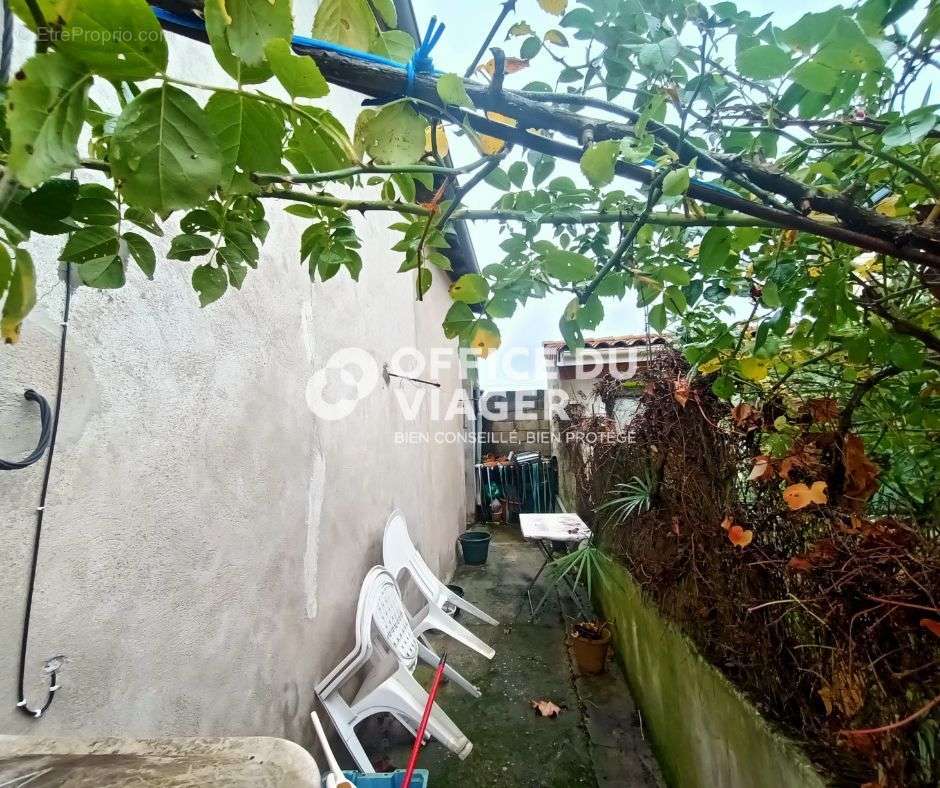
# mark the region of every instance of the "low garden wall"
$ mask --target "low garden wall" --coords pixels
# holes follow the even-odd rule
[[[612,626],[614,643],[635,700],[642,713],[643,724],[668,785],[684,788],[798,788],[822,788],[827,784],[796,745],[774,730],[718,670],[703,659],[689,639],[666,621],[646,598],[625,569],[612,565],[608,583],[598,584],[597,593],[604,614]]]

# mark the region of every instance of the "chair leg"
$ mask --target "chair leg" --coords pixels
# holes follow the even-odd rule
[[[321,703],[327,711],[335,729],[361,772],[370,774],[375,773],[371,760],[363,748],[354,729],[354,718],[352,710],[346,702],[337,695],[326,698],[321,698]]]
[[[423,620],[415,626],[415,633],[420,634],[428,630],[434,630],[442,632],[457,641],[476,651],[488,659],[492,659],[495,653],[494,649],[456,621],[435,605],[429,604],[426,608]]]
[[[445,663],[444,671],[444,675],[469,694],[476,698],[482,697],[482,693],[479,689],[464,677],[448,663]],[[435,667],[439,662],[439,656],[419,638],[418,653],[419,658],[427,664]]]
[[[455,606],[484,622],[496,626],[500,625],[497,620],[469,602],[455,594],[452,594],[448,597],[448,601],[452,602]]]
[[[420,721],[428,696],[426,692],[406,668],[400,667],[396,672],[356,705],[362,710],[357,714],[366,716],[381,711],[390,711],[395,714],[409,717],[416,723]],[[430,735],[462,759],[466,758],[472,749],[472,744],[440,707],[435,702],[428,724],[428,731]]]

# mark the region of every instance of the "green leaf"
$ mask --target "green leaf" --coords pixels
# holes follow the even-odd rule
[[[845,16],[846,12],[841,6],[836,6],[824,12],[804,14],[796,23],[782,32],[779,39],[792,48],[807,52],[825,39],[839,19]]]
[[[402,30],[380,31],[370,51],[376,54],[380,54],[400,63],[407,63],[413,55],[416,49],[415,41],[410,34]]]
[[[648,317],[648,321],[651,327],[659,333],[663,332],[667,324],[667,315],[664,303],[658,303],[649,310]]]
[[[13,263],[8,251],[4,245],[0,244],[0,298],[1,300],[12,278],[13,270]]]
[[[267,60],[279,82],[292,97],[320,98],[329,94],[329,86],[314,60],[307,56],[302,57],[294,55],[287,40],[279,38],[267,41],[264,49]]]
[[[794,81],[811,91],[818,93],[828,94],[836,88],[840,73],[813,60],[799,64],[793,71],[792,76]]]
[[[369,51],[373,41],[379,34],[375,18],[366,0],[323,0],[316,12],[312,32],[314,37],[336,42],[361,51]]]
[[[929,106],[920,108],[908,114],[889,126],[885,131],[882,138],[883,144],[887,147],[894,147],[915,144],[925,137],[935,127],[937,120],[935,108]]]
[[[85,65],[88,69],[108,79],[134,81],[146,79],[166,70],[168,62],[168,46],[161,27],[153,12],[145,0],[73,0],[65,5],[68,9],[66,23],[56,35],[55,48],[66,56]]]
[[[12,221],[19,227],[42,234],[55,235],[71,231],[73,228],[63,221],[70,215],[80,191],[78,181],[54,178],[46,181],[36,190],[28,194],[18,202],[11,202],[5,213],[5,217]]]
[[[187,261],[195,257],[205,255],[213,249],[214,245],[213,241],[208,237],[196,234],[185,233],[175,237],[172,240],[170,249],[167,255],[168,259],[182,260]]]
[[[772,309],[775,309],[781,306],[781,302],[776,283],[769,281],[763,286],[761,299],[764,305]]]
[[[132,231],[123,233],[122,237],[127,246],[129,252],[139,267],[148,278],[152,280],[154,277],[156,262],[156,255],[150,243],[141,235]]]
[[[569,350],[573,350],[584,347],[584,337],[580,325],[576,319],[571,319],[563,315],[559,322],[559,328],[563,338],[567,345]]]
[[[668,286],[664,292],[663,297],[663,302],[668,310],[678,315],[683,314],[687,308],[687,304],[685,296],[681,289],[675,286]]]
[[[544,271],[549,275],[563,282],[579,282],[588,278],[594,273],[596,266],[595,261],[580,253],[556,249],[545,252],[541,259]]]
[[[479,274],[465,274],[450,286],[449,291],[452,300],[462,302],[467,304],[484,302],[489,294],[489,286],[485,279]]]
[[[815,62],[833,69],[864,73],[881,68],[884,63],[881,53],[868,39],[857,23],[852,19],[843,15],[838,20],[815,57]]]
[[[111,201],[93,197],[82,197],[75,202],[70,215],[76,220],[84,224],[107,225],[112,225],[117,223],[119,219],[119,213],[117,208]]]
[[[349,165],[358,159],[356,153],[343,125],[328,110],[306,106],[305,114],[314,120],[306,118],[294,119],[293,132],[290,137],[284,155],[298,171],[303,172],[336,170]]]
[[[225,10],[230,20],[225,29],[225,39],[232,54],[243,63],[249,66],[258,66],[265,62],[265,45],[273,39],[290,39],[293,34],[293,24],[290,0],[224,0]],[[209,4],[213,2],[219,3],[223,0],[209,0]]]
[[[173,209],[190,207],[203,201],[221,180],[221,153],[205,113],[189,95],[170,85],[164,84],[140,94],[126,106],[117,121],[111,143],[112,174],[120,183],[121,191],[130,204],[163,213]]]
[[[736,64],[739,71],[745,76],[760,80],[776,78],[781,76],[789,70],[792,61],[789,54],[777,46],[771,45],[760,45],[742,51],[737,54]]]
[[[717,378],[712,384],[711,389],[714,394],[721,399],[730,400],[735,392],[735,388],[733,382],[729,377],[722,375]]]
[[[283,127],[282,118],[276,110],[264,103],[243,94],[216,92],[210,98],[205,109],[205,119],[220,148],[221,174],[218,182],[224,190],[247,191],[252,188],[246,177],[253,172],[277,172],[283,169],[281,162]]]
[[[385,106],[377,111],[364,110],[360,115],[356,125],[356,143],[380,164],[411,164],[416,162],[424,155],[426,122],[407,102],[397,102]]]
[[[416,291],[419,301],[427,293],[431,286],[433,280],[431,270],[427,268],[422,268],[418,270],[416,281]]]
[[[210,0],[202,5],[206,29],[211,47],[218,63],[229,76],[243,84],[255,84],[264,82],[271,78],[272,72],[266,61],[250,67],[233,54],[227,37],[228,25],[231,18],[227,15],[224,0]]]
[[[603,320],[604,314],[604,308],[597,294],[593,294],[579,309],[577,317],[578,322],[582,329],[593,330],[597,328]]]
[[[393,0],[370,0],[372,5],[381,17],[387,27],[392,28],[397,27],[397,11]]]
[[[450,339],[457,337],[466,332],[475,320],[474,314],[467,304],[459,301],[452,304],[444,319],[443,326],[445,336]]]
[[[98,226],[91,226],[72,233],[60,254],[59,259],[64,262],[83,263],[93,259],[117,255],[119,244],[115,228]]]
[[[662,185],[663,194],[666,196],[676,196],[684,194],[687,190],[690,184],[690,175],[688,167],[682,167],[678,169],[672,170],[664,177]]]
[[[591,185],[596,188],[607,185],[613,181],[615,172],[615,165],[620,147],[619,141],[613,140],[606,140],[592,145],[583,153],[580,162],[581,169]]]
[[[901,336],[896,338],[889,351],[889,357],[892,363],[903,370],[917,370],[923,366],[924,358],[924,346],[913,337]]]
[[[725,227],[712,227],[706,233],[701,242],[698,255],[698,262],[703,272],[707,274],[713,273],[721,269],[727,260],[730,253],[732,236],[730,230]]]
[[[123,263],[119,255],[109,255],[90,260],[78,266],[78,272],[81,280],[85,285],[97,289],[117,289],[123,287],[125,283],[125,272]]]
[[[58,53],[52,52],[33,56],[16,75],[10,86],[6,113],[10,136],[9,164],[11,172],[21,184],[29,188],[35,187],[53,175],[75,168],[79,163],[77,145],[83,122],[88,89],[92,77]]]
[[[528,165],[522,161],[516,161],[508,168],[508,177],[511,183],[519,189],[523,188],[528,171]]]
[[[37,299],[35,269],[32,258],[25,249],[17,248],[15,252],[15,261],[7,289],[6,296],[0,316],[0,339],[7,343],[14,343],[18,341],[20,333],[20,326],[35,305]]]
[[[484,179],[487,184],[502,191],[509,191],[512,186],[508,174],[497,166]]]
[[[530,60],[538,54],[542,47],[542,43],[540,39],[534,36],[526,39],[522,44],[520,48],[520,58],[524,60]]]
[[[677,285],[688,285],[691,279],[687,270],[678,264],[672,264],[657,270],[655,274],[657,277]]]
[[[486,313],[493,318],[509,318],[514,314],[516,307],[516,300],[512,293],[507,290],[495,292],[488,302],[486,308]]]
[[[228,286],[228,278],[224,270],[208,265],[201,265],[194,269],[192,276],[192,285],[199,295],[200,306],[204,307],[220,298],[225,292]]]
[[[447,73],[438,78],[436,86],[437,92],[440,98],[445,105],[473,108],[474,104],[465,90],[463,79],[458,75],[453,73]]]
[[[677,38],[673,36],[654,43],[647,44],[640,47],[638,55],[639,66],[661,73],[666,73],[672,70],[674,62],[682,50],[682,46]]]

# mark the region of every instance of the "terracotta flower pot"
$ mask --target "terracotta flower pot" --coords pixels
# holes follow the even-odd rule
[[[611,637],[609,631],[605,630],[600,638],[594,639],[584,637],[573,631],[571,637],[571,644],[578,670],[581,674],[594,675],[599,674],[605,671],[608,651]]]

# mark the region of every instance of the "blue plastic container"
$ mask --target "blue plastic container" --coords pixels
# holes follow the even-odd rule
[[[359,788],[402,788],[405,774],[405,770],[397,770],[390,773],[366,774],[356,771],[344,771],[344,776]],[[410,788],[427,788],[429,772],[424,769],[416,769],[410,782]]]

